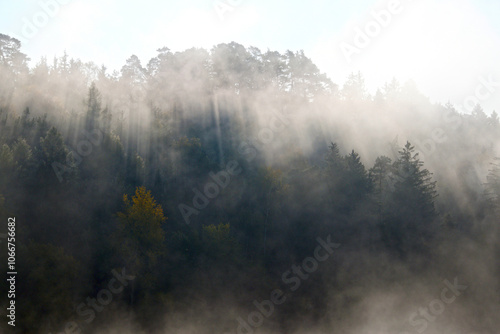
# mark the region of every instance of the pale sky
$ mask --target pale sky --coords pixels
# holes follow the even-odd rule
[[[155,55],[157,49],[166,46],[173,51],[181,51],[193,47],[209,49],[216,44],[234,41],[245,46],[256,46],[262,50],[294,51],[303,50],[336,84],[342,84],[350,72],[362,71],[370,93],[395,77],[401,82],[411,79],[416,82],[419,90],[436,102],[451,102],[459,106],[476,94],[487,113],[495,109],[500,113],[500,70],[500,0],[391,0],[375,1],[363,0],[343,1],[227,0],[158,1],[154,0],[130,1],[106,0],[0,0],[0,32],[20,39],[23,43],[23,51],[31,57],[33,66],[44,55],[50,60],[67,52],[71,57],[106,65],[111,70],[119,70],[129,56],[136,54],[144,65]],[[485,81],[493,82],[483,89]],[[373,13],[380,13],[378,20]]]

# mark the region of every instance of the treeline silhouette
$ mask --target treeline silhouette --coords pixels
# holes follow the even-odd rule
[[[366,92],[361,74],[352,74],[340,89],[301,52],[263,52],[234,43],[216,45],[212,50],[194,49],[174,53],[165,47],[144,67],[136,56],[130,57],[119,72],[108,73],[108,69],[64,55],[50,63],[44,58],[31,68],[18,40],[0,34],[0,209],[2,220],[15,215],[17,223],[18,271],[18,329],[26,333],[64,332],[67,328],[91,333],[117,323],[131,323],[129,330],[151,332],[160,331],[235,332],[255,309],[254,300],[264,301],[274,289],[281,289],[287,297],[261,325],[271,332],[289,333],[301,328],[343,333],[370,325],[374,320],[358,312],[374,296],[373,291],[398,291],[402,299],[416,298],[419,290],[403,290],[416,282],[439,289],[440,279],[469,278],[470,294],[465,293],[461,307],[476,311],[454,323],[464,329],[490,331],[498,329],[498,284],[490,279],[499,273],[498,223],[500,198],[500,171],[495,159],[500,139],[497,113],[487,116],[478,104],[471,114],[459,114],[452,105],[431,104],[411,82],[401,85],[395,79],[372,96]],[[301,285],[293,292],[283,274],[315,253],[319,238],[341,244],[327,261],[321,262],[309,274],[294,272]],[[106,304],[101,302],[114,274],[123,270],[133,278]],[[430,129],[441,128],[448,141],[428,143]],[[404,331],[406,318],[403,314],[385,330]],[[449,119],[461,119],[461,127],[452,130]],[[470,256],[477,262],[473,268],[462,262]],[[6,296],[7,286],[3,282],[1,294]],[[487,288],[486,300],[477,301]]]

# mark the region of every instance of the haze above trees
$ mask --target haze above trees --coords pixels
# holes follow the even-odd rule
[[[323,74],[303,52],[264,51],[234,43],[215,45],[211,50],[191,49],[174,53],[164,47],[145,65],[132,55],[118,73],[65,55],[52,60],[42,59],[31,69],[18,41],[5,35],[0,36],[0,213],[15,215],[18,222],[19,271],[19,310],[24,311],[18,325],[25,332],[61,332],[70,320],[88,333],[119,324],[126,318],[132,331],[157,332],[195,328],[200,332],[237,332],[238,319],[256,310],[253,301],[266,299],[275,287],[284,291],[287,299],[261,326],[271,332],[291,333],[305,328],[342,333],[376,327],[389,333],[415,329],[408,324],[408,314],[423,303],[420,295],[434,298],[443,280],[458,277],[471,287],[454,309],[441,317],[450,320],[445,330],[494,332],[498,327],[498,253],[500,190],[498,161],[500,138],[498,115],[477,105],[471,114],[459,114],[451,104],[431,104],[411,82],[401,84],[395,79],[372,96],[365,89],[362,74],[352,74],[341,87]],[[331,260],[322,263],[293,293],[282,276],[293,264],[313,255],[318,239],[329,237],[340,246]],[[78,305],[108,286],[113,271],[123,268],[136,279],[92,318],[77,311]],[[378,318],[357,316],[361,308],[368,313],[385,306],[394,313],[378,313]],[[396,296],[392,302],[379,296]],[[8,291],[4,281],[1,293]]]

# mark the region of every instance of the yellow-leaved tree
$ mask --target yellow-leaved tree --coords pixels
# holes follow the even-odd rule
[[[164,215],[161,205],[157,204],[150,191],[147,191],[145,187],[137,187],[134,195],[131,199],[125,194],[123,200],[125,208],[123,212],[118,212],[117,214],[119,221],[119,229],[116,241],[127,268],[132,274],[141,277],[141,282],[136,282],[146,290],[154,287],[156,280],[155,274],[158,263],[158,258],[163,254],[165,235],[162,225],[167,218]]]

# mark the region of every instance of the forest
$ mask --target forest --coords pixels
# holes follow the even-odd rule
[[[464,108],[447,102],[431,103],[411,81],[401,83],[395,78],[372,94],[367,91],[362,73],[352,73],[343,85],[334,83],[301,51],[263,51],[234,42],[215,46],[209,50],[193,48],[178,53],[164,47],[145,65],[133,54],[118,72],[65,54],[53,59],[42,58],[32,67],[18,40],[0,33],[0,214],[1,268],[7,273],[7,221],[10,216],[16,219],[17,275],[16,287],[17,333],[424,333],[498,334],[500,323],[500,125],[497,113],[477,105]],[[0,295],[8,295],[8,281],[2,280]],[[1,304],[5,318],[8,301],[2,297]],[[9,325],[3,320],[0,331],[9,332]]]

